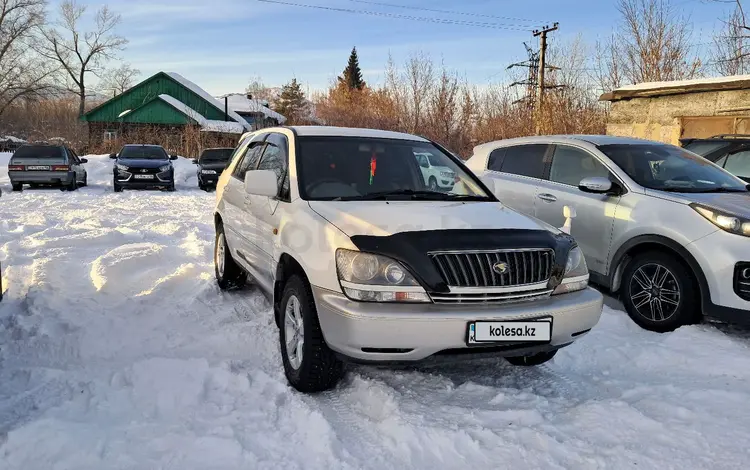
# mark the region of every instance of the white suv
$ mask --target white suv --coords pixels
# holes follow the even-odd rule
[[[272,299],[284,369],[290,384],[303,393],[333,388],[343,373],[343,360],[379,363],[423,360],[432,356],[466,352],[482,352],[503,356],[516,365],[535,365],[550,360],[558,350],[580,338],[598,323],[602,311],[603,295],[588,286],[588,270],[582,254],[569,234],[534,221],[502,205],[482,182],[446,150],[421,137],[398,133],[363,129],[305,126],[267,128],[243,136],[217,187],[215,261],[215,275],[222,290],[241,286],[248,278]],[[415,154],[428,152],[454,173],[460,193],[430,190],[423,180]]]
[[[631,318],[643,328],[662,333],[701,320],[704,315],[731,322],[750,324],[750,194],[747,183],[707,160],[677,146],[647,140],[597,135],[566,135],[519,138],[486,143],[477,147],[466,165],[476,174],[495,180],[495,194],[512,208],[551,224],[560,224],[562,207],[569,206],[577,212],[571,233],[583,251],[594,283],[619,294]]]

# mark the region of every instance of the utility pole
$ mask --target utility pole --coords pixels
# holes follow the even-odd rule
[[[546,52],[547,46],[547,33],[554,31],[558,29],[558,24],[556,21],[552,27],[545,26],[540,30],[534,30],[532,35],[540,37],[539,62],[538,71],[537,90],[535,110],[535,125],[536,133],[538,136],[541,132],[542,112],[544,99],[545,83]]]

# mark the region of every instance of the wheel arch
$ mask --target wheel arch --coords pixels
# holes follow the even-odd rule
[[[608,285],[613,293],[619,291],[623,272],[631,259],[641,253],[649,251],[659,251],[671,254],[687,265],[698,283],[702,305],[710,301],[710,292],[705,275],[699,263],[687,249],[677,242],[667,237],[659,235],[640,235],[626,242],[618,249],[612,259]]]
[[[281,323],[281,306],[280,304],[283,293],[284,286],[286,282],[291,276],[296,274],[301,276],[303,280],[309,284],[309,280],[300,262],[288,253],[285,252],[280,255],[276,268],[273,289],[273,302],[274,318],[278,327]]]

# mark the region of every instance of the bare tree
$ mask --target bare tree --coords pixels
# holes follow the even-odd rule
[[[19,99],[33,95],[49,86],[47,81],[52,69],[48,65],[43,63],[29,50],[35,39],[34,32],[45,22],[45,0],[0,0],[0,116],[12,104]]]
[[[86,6],[80,5],[74,0],[65,0],[60,5],[60,18],[54,27],[43,28],[44,41],[38,51],[45,57],[59,63],[68,80],[72,83],[70,89],[79,96],[79,115],[84,115],[87,85],[86,80],[88,74],[100,75],[107,60],[115,58],[116,51],[122,50],[128,41],[114,32],[122,18],[110,10],[105,4],[95,14],[94,28],[90,31],[81,32],[81,20],[86,10]]]
[[[426,56],[422,54],[414,54],[407,62],[405,71],[407,87],[408,102],[410,106],[410,132],[417,133],[421,131],[422,123],[422,118],[433,83],[434,78],[432,61]]]
[[[723,21],[725,27],[714,36],[713,69],[720,75],[726,76],[730,75],[745,74],[750,70],[750,29],[747,25],[745,13],[740,0],[735,0],[735,7]]]
[[[443,64],[442,70],[440,74],[434,91],[429,98],[430,98],[429,120],[431,121],[431,129],[436,132],[435,139],[447,146],[459,124],[460,115],[459,110],[460,89],[457,76],[453,73],[449,72]]]
[[[604,45],[600,44],[599,57],[602,70],[600,74],[605,86],[616,86],[623,82],[637,83],[653,81],[665,81],[692,78],[700,72],[702,62],[690,52],[691,48],[689,20],[678,16],[678,11],[665,0],[618,0],[617,6],[622,18],[622,22],[614,34],[612,40]]]
[[[132,68],[130,64],[125,63],[116,68],[109,69],[103,73],[99,87],[100,90],[109,96],[115,96],[123,93],[134,85],[138,76],[140,75],[140,70]]]

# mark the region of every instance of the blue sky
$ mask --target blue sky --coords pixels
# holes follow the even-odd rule
[[[457,25],[449,25],[265,3],[254,0],[109,0],[108,6],[123,16],[119,31],[131,41],[121,56],[142,72],[141,79],[159,71],[177,71],[215,95],[242,91],[251,79],[259,77],[269,86],[279,86],[294,77],[311,89],[323,89],[342,71],[352,47],[357,46],[365,80],[376,83],[381,81],[389,53],[399,65],[414,53],[423,52],[478,85],[505,80],[507,64],[526,58],[522,41],[537,42],[529,31],[538,25],[558,21],[561,29],[550,36],[556,41],[568,41],[580,33],[590,43],[611,33],[618,19],[613,0],[464,0],[460,2],[445,0],[381,0],[385,3],[495,16],[503,18],[443,14],[375,5],[346,0],[284,0],[289,2],[401,15],[497,23],[516,29],[494,29]],[[727,5],[706,0],[673,0],[692,20],[696,43],[706,43]],[[91,15],[102,2],[92,0],[78,0],[89,5]]]

